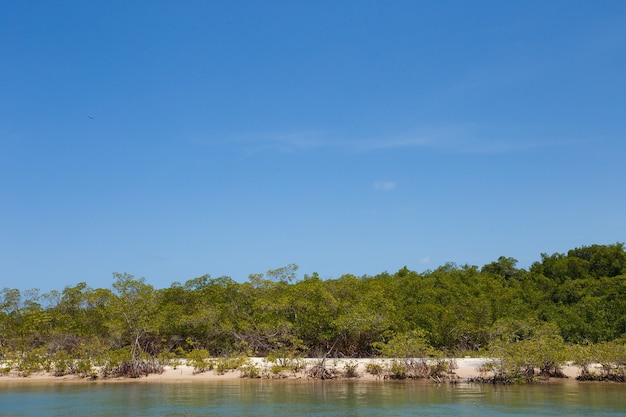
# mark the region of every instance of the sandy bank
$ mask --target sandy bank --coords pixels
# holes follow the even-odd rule
[[[21,377],[14,374],[5,375],[0,377],[0,383],[75,383],[82,382],[86,383],[101,382],[111,383],[120,382],[139,382],[143,383],[158,382],[222,381],[240,379],[242,378],[242,372],[238,370],[228,371],[222,374],[212,370],[200,373],[195,373],[193,367],[186,365],[181,365],[174,367],[165,367],[163,374],[152,374],[146,377],[138,378],[99,378],[95,381],[70,375],[60,377],[56,377],[48,373],[33,374],[27,377]],[[378,380],[382,378],[371,374],[366,371],[367,365],[373,363],[385,366],[392,360],[386,359],[327,359],[325,366],[340,375],[344,372],[347,366],[356,364],[357,380]],[[479,367],[490,360],[486,358],[457,358],[453,375],[460,383],[468,379],[480,376]],[[270,372],[271,365],[262,358],[251,358],[251,362],[257,365],[264,377],[272,379],[309,379],[306,372],[284,372],[279,375],[275,375]],[[563,372],[571,381],[579,374],[579,368],[574,366],[563,366]],[[319,362],[319,359],[307,359],[307,370]]]

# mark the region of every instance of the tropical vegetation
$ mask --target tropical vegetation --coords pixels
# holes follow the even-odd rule
[[[289,359],[275,362],[285,367],[297,366],[297,357],[340,357],[441,358],[472,354],[498,358],[482,370],[491,379],[512,382],[560,375],[560,367],[569,360],[581,367],[581,378],[623,380],[626,359],[626,252],[622,243],[586,246],[550,255],[545,254],[527,269],[517,267],[516,259],[504,257],[482,266],[448,264],[419,273],[405,267],[395,272],[359,277],[347,274],[335,279],[321,279],[316,272],[297,280],[297,266],[293,264],[251,276],[243,283],[228,277],[201,276],[157,290],[144,279],[125,273],[114,273],[112,288],[92,288],[83,282],[43,294],[36,290],[5,288],[0,291],[0,373],[16,372],[24,376],[44,369],[57,375],[74,374],[87,377],[108,376],[139,376],[161,371],[163,366],[187,358],[200,372],[218,364],[208,358],[241,358],[236,364],[257,375],[244,358],[252,356]],[[601,364],[601,372],[595,372],[592,363]],[[235,366],[222,360],[223,367]]]

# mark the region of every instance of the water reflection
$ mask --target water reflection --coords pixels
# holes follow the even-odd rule
[[[260,381],[238,380],[220,382],[99,384],[26,386],[0,385],[0,416],[125,416],[273,416],[429,416],[553,416],[560,415],[583,416],[626,416],[626,385],[571,382],[528,386],[500,386],[469,384],[439,385],[409,382],[313,381]]]

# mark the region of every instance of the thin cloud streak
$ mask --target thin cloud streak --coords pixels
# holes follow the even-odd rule
[[[370,140],[359,142],[357,146],[363,151],[369,151],[404,148],[421,147],[433,147],[433,143],[432,140],[424,138],[414,138],[412,139],[392,139]]]
[[[500,129],[496,128],[475,126],[425,129],[421,132],[407,135],[375,138],[350,139],[342,138],[327,131],[307,131],[270,134],[253,134],[237,135],[234,139],[244,145],[248,153],[255,153],[267,151],[276,151],[284,153],[303,152],[318,149],[334,149],[352,152],[368,152],[416,148],[439,150],[446,152],[466,154],[501,154],[527,151],[544,148],[578,145],[598,140],[586,138],[561,138],[553,134],[532,131],[521,126]]]
[[[394,181],[375,181],[372,187],[376,190],[385,191],[389,191],[393,190],[397,187],[397,183]]]

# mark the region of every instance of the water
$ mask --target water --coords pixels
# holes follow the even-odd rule
[[[626,385],[597,383],[563,383],[532,386],[500,386],[465,384],[440,386],[427,384],[398,382],[324,381],[261,381],[238,380],[221,382],[151,383],[134,382],[126,383],[61,384],[38,385],[0,384],[0,416],[82,416],[97,417],[112,416],[269,416],[273,417],[294,416],[485,416],[626,416]]]

